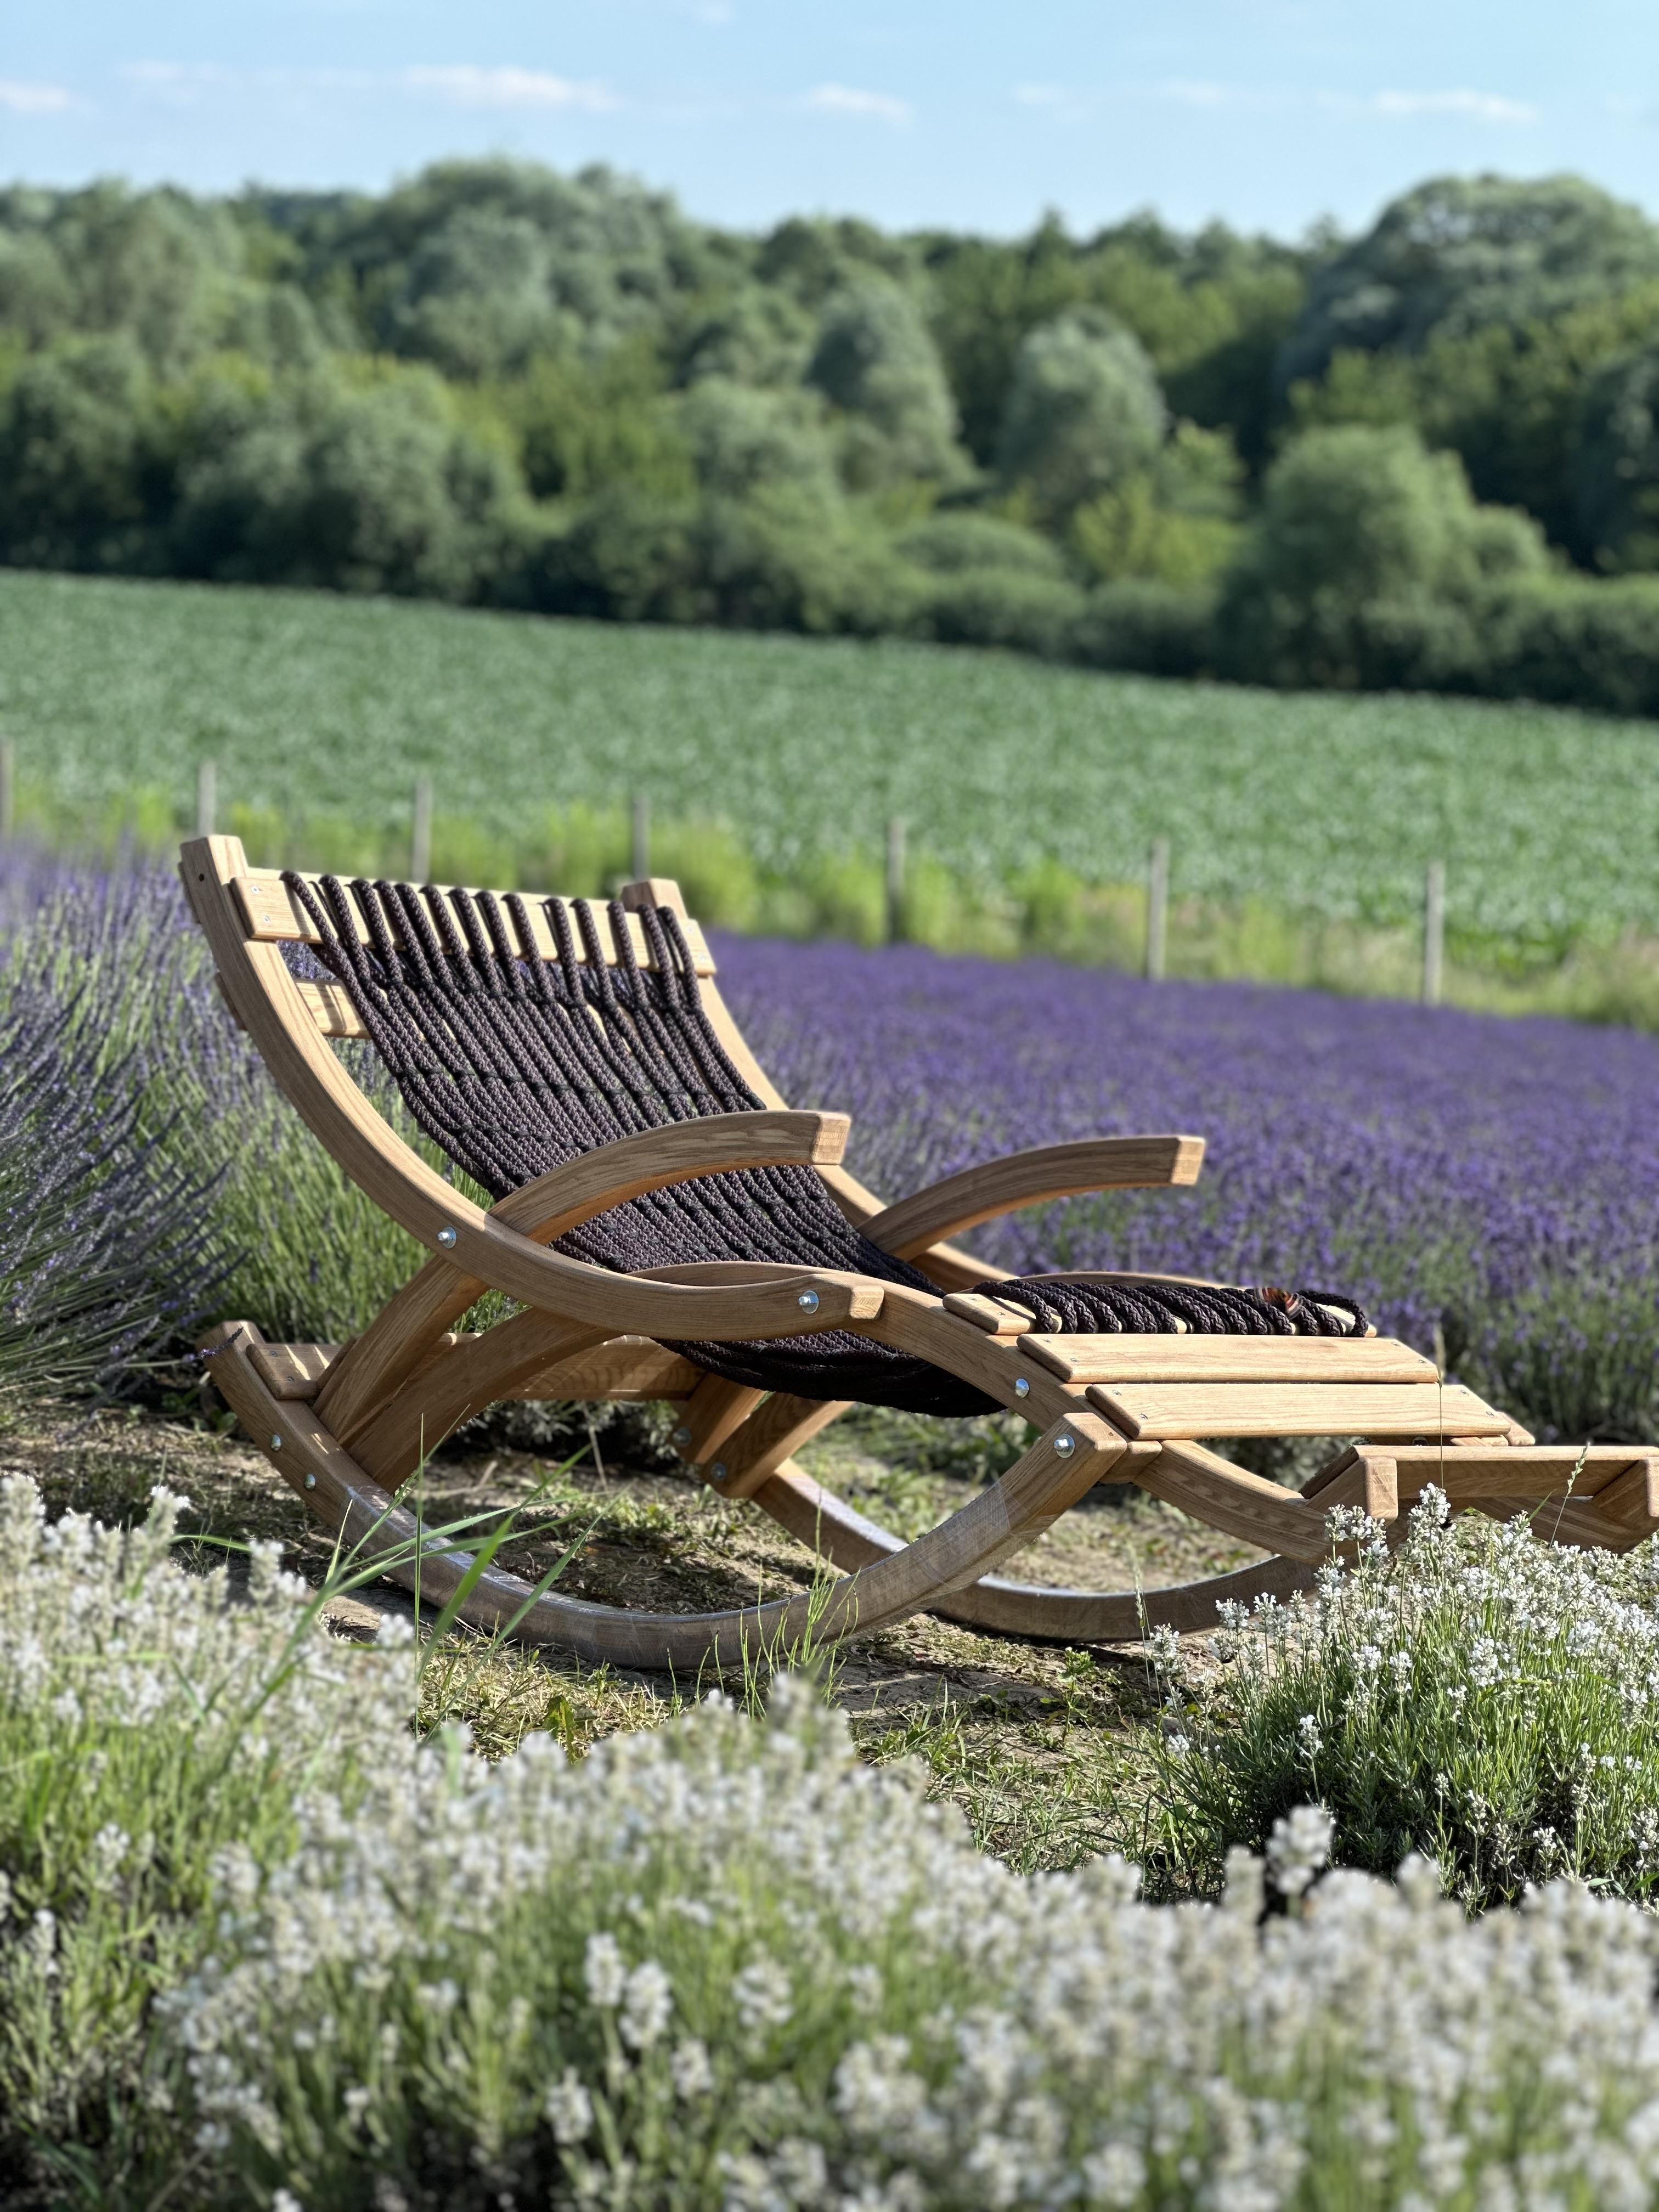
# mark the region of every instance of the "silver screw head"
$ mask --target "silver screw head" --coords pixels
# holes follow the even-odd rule
[[[819,1296],[816,1291],[809,1290],[799,1294],[797,1303],[799,1309],[805,1313],[814,1313],[818,1310],[820,1302]]]
[[[721,1462],[714,1462],[709,1470],[711,1480],[716,1482],[724,1480],[726,1477],[728,1470],[726,1463]]]
[[[273,1433],[270,1439],[270,1447],[273,1450],[282,1449],[283,1440],[281,1433]]]
[[[1056,1454],[1063,1457],[1068,1457],[1074,1451],[1076,1440],[1069,1432],[1063,1432],[1055,1438],[1054,1447]]]
[[[1030,1395],[1030,1384],[1029,1378],[1022,1376],[1017,1378],[1014,1384],[1015,1395],[1023,1399]]]
[[[317,1486],[317,1478],[314,1473],[307,1472],[304,1478],[304,1486],[308,1490],[314,1490]]]
[[[453,1226],[446,1226],[438,1232],[437,1240],[440,1245],[447,1249],[453,1249],[457,1242],[457,1232]]]
[[[692,1438],[692,1433],[689,1426],[682,1425],[673,1430],[672,1440],[677,1448],[683,1449],[690,1444]]]

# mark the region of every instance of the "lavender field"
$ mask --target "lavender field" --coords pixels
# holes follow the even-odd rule
[[[792,1102],[837,1107],[854,1115],[851,1164],[874,1188],[894,1194],[1006,1149],[1100,1133],[1177,1129],[1205,1135],[1210,1149],[1197,1190],[1073,1200],[987,1227],[978,1249],[1016,1270],[1091,1266],[1141,1268],[1345,1290],[1358,1297],[1382,1326],[1447,1358],[1555,1433],[1630,1434],[1653,1419],[1659,1322],[1658,1038],[1542,1019],[1516,1020],[1245,985],[1146,982],[1033,961],[1017,965],[948,959],[924,951],[732,941],[720,945],[726,988],[755,1046]]]
[[[880,951],[723,939],[719,950],[726,990],[757,1049],[791,1101],[854,1114],[853,1165],[891,1194],[998,1152],[1102,1132],[1184,1129],[1209,1139],[1198,1188],[1077,1200],[1025,1213],[980,1232],[980,1249],[1013,1267],[1122,1266],[1340,1290],[1547,1436],[1645,1437],[1659,1419],[1659,1039],[1632,1033],[1227,984],[1160,984],[1048,964],[951,960],[917,948]],[[149,1361],[216,1313],[245,1312],[280,1334],[328,1339],[357,1328],[414,1263],[415,1247],[346,1185],[280,1099],[211,989],[202,949],[170,877],[87,878],[19,860],[0,880],[0,987],[12,1080],[0,1097],[0,1192],[13,1255],[0,1277],[0,1372],[52,1380],[52,1359],[94,1313],[106,1364]]]

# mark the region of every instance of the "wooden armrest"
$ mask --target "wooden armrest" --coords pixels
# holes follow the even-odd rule
[[[849,1116],[834,1113],[763,1110],[713,1115],[636,1133],[586,1153],[509,1194],[490,1210],[490,1218],[538,1243],[548,1243],[599,1212],[648,1192],[721,1170],[790,1164],[834,1167],[842,1158],[850,1127]]]
[[[1110,1188],[1192,1184],[1200,1174],[1205,1146],[1201,1138],[1178,1134],[1098,1139],[1025,1151],[963,1170],[872,1216],[861,1224],[866,1237],[897,1258],[915,1259],[936,1243],[1000,1214],[1043,1200]]]

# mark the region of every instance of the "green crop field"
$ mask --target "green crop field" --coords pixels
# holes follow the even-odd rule
[[[406,825],[413,778],[430,775],[441,810],[503,833],[547,807],[617,804],[643,790],[659,819],[727,818],[763,867],[776,872],[825,849],[878,853],[887,817],[903,817],[915,842],[961,874],[1005,878],[1045,856],[1097,883],[1134,879],[1153,836],[1170,840],[1177,891],[1389,926],[1413,918],[1429,859],[1447,860],[1451,920],[1467,935],[1546,948],[1659,920],[1659,729],[1559,710],[1424,698],[1286,695],[1108,676],[953,649],[550,622],[404,603],[13,574],[0,574],[0,731],[15,741],[21,789],[58,823],[106,814],[118,796],[144,791],[187,820],[198,760],[216,761],[222,795],[299,823],[316,815]]]

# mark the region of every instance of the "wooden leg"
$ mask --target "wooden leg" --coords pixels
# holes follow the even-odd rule
[[[1055,1422],[999,1481],[917,1541],[848,1576],[828,1589],[764,1605],[696,1615],[648,1614],[547,1593],[537,1597],[521,1578],[490,1567],[479,1575],[460,1608],[461,1618],[487,1631],[508,1626],[524,1640],[559,1644],[587,1659],[634,1666],[694,1670],[707,1662],[730,1667],[757,1654],[781,1654],[805,1638],[823,1644],[890,1625],[967,1586],[1038,1534],[1133,1448],[1098,1415],[1082,1409]],[[459,1547],[426,1548],[416,1518],[395,1503],[325,1427],[312,1404],[274,1398],[252,1362],[252,1332],[243,1331],[210,1364],[215,1381],[249,1435],[314,1513],[369,1562],[385,1555],[389,1577],[442,1602],[453,1595],[476,1563]]]
[[[1225,1599],[1248,1602],[1261,1595],[1283,1597],[1313,1587],[1316,1570],[1312,1564],[1281,1556],[1206,1580],[1164,1589],[1112,1593],[1020,1583],[990,1575],[928,1604],[927,1611],[992,1632],[1068,1643],[1139,1641],[1154,1627],[1167,1626],[1186,1632],[1218,1626],[1217,1606]],[[844,1571],[855,1571],[904,1551],[904,1540],[860,1514],[800,1468],[786,1461],[753,1495],[753,1500],[797,1539]]]

